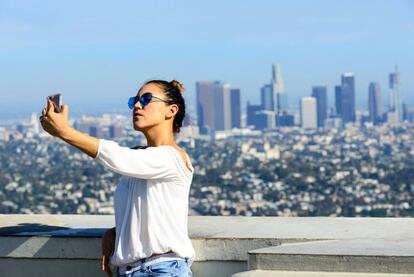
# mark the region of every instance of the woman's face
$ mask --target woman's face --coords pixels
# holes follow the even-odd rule
[[[153,97],[150,103],[148,103],[143,109],[139,101],[134,105],[133,114],[133,126],[135,130],[140,131],[144,131],[154,126],[161,124],[165,121],[165,117],[168,113],[169,109],[168,105],[164,102],[158,99]],[[149,83],[151,84],[144,85],[140,90],[137,95],[141,96],[147,92],[151,92],[154,96],[162,99],[167,100],[161,87],[155,84]]]

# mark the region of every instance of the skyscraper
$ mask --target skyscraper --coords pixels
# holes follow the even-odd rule
[[[256,113],[260,111],[262,108],[262,106],[260,105],[251,105],[249,101],[247,103],[247,114],[246,125],[250,126],[252,125],[256,126],[257,120],[257,118]]]
[[[282,112],[277,115],[276,116],[276,126],[279,127],[290,127],[294,126],[294,115],[289,114],[285,111]]]
[[[118,124],[111,124],[109,127],[109,138],[119,138],[124,136],[124,127],[122,125]]]
[[[264,110],[260,110],[260,111],[255,112],[254,120],[253,124],[257,130],[272,129],[276,128],[275,127],[275,123],[276,119],[275,112],[271,111]]]
[[[341,86],[335,86],[335,97],[336,97],[335,101],[336,105],[337,115],[340,116],[344,124],[350,122],[355,122],[355,82],[355,78],[353,73],[343,73],[341,77]]]
[[[408,114],[407,107],[405,103],[402,103],[402,111],[403,115],[402,118],[403,116],[403,121],[408,120]]]
[[[196,83],[197,113],[197,125],[199,126],[201,134],[208,134],[212,131],[226,130],[230,130],[232,126],[232,107],[231,109],[232,102],[230,85],[219,81],[200,81]]]
[[[405,121],[414,122],[414,111],[413,109],[408,107],[406,103],[402,103],[402,107],[403,121]]]
[[[303,97],[300,101],[300,114],[301,124],[302,128],[317,128],[317,105],[316,98],[312,97]]]
[[[265,84],[261,89],[261,101],[262,109],[265,110],[274,111],[274,101],[272,85],[269,84]]]
[[[339,85],[335,86],[335,108],[336,112],[335,113],[337,117],[341,117],[342,111],[342,104],[341,91],[341,87],[342,86]]]
[[[231,105],[230,104],[231,111],[231,128],[241,128],[241,104],[240,93],[240,89],[231,89],[230,91],[230,95],[231,101],[230,99]]]
[[[284,83],[282,77],[280,64],[273,64],[272,67],[272,77],[271,81],[273,101],[273,112],[274,110],[277,114],[278,113],[282,111],[287,110],[287,96],[284,91]]]
[[[399,95],[400,79],[400,75],[398,71],[398,67],[396,65],[395,72],[390,74],[389,77],[389,90],[390,88],[389,95],[389,111],[394,112],[395,112],[397,117],[397,121],[401,120],[402,113],[401,112],[401,105]]]
[[[214,87],[214,91],[215,93],[214,98],[215,102],[214,109],[214,125],[212,129],[216,131],[221,130],[227,130],[231,129],[231,107],[230,88],[230,84],[222,83],[218,82]]]
[[[215,99],[215,87],[220,83],[217,81],[200,81],[196,82],[196,86],[197,118],[197,125],[200,129],[200,134],[208,134],[210,130],[214,129],[215,117],[214,109]]]
[[[194,125],[194,124],[193,120],[191,116],[187,111],[183,121],[183,126],[187,126]]]
[[[262,110],[271,111],[275,112],[277,115],[283,111],[287,111],[288,106],[287,101],[287,96],[284,92],[284,84],[281,72],[281,68],[279,64],[272,64],[272,71],[270,84],[265,84],[261,89],[261,100]]]
[[[316,98],[317,104],[317,117],[318,127],[323,127],[325,123],[325,121],[327,117],[327,88],[324,86],[314,86],[312,89],[312,97]]]
[[[274,92],[277,93],[283,93],[284,91],[284,84],[281,73],[281,69],[280,64],[273,64],[272,67],[272,84],[274,84]]]
[[[382,112],[382,109],[381,92],[379,83],[373,82],[371,82],[369,86],[368,98],[369,112],[369,118],[372,123],[377,124],[381,121]]]

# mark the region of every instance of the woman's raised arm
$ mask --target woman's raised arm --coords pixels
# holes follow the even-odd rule
[[[174,165],[175,161],[170,149],[162,147],[150,147],[144,150],[143,149],[135,150],[121,146],[114,141],[95,138],[70,127],[68,123],[68,105],[62,105],[62,112],[56,113],[52,102],[49,99],[47,108],[42,111],[41,122],[45,131],[54,136],[58,137],[79,149],[102,164],[109,169],[119,174],[144,179],[177,179],[177,174]]]
[[[42,110],[42,115],[40,118],[41,124],[44,130],[53,136],[59,137],[61,139],[74,146],[94,159],[96,157],[98,150],[99,143],[99,139],[88,135],[70,127],[68,121],[68,113],[69,109],[68,105],[62,105],[62,112],[58,113],[55,110],[53,102],[49,98],[46,106],[48,107]]]
[[[99,162],[107,168],[119,174],[142,179],[177,179],[178,176],[175,164],[176,162],[176,158],[171,151],[175,151],[174,150],[164,146],[154,147],[149,147],[145,149],[136,149],[136,150],[120,145],[115,141],[100,139],[99,141],[98,152],[95,160]]]

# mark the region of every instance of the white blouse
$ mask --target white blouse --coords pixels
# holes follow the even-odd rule
[[[114,253],[109,263],[114,266],[121,266],[152,255],[156,253],[163,253],[172,251],[180,258],[189,258],[191,264],[195,258],[195,252],[188,234],[188,205],[189,191],[193,176],[193,169],[190,163],[191,171],[187,168],[178,150],[171,146],[148,147],[144,149],[132,149],[124,147],[113,141],[100,139],[97,155],[94,159],[109,169],[122,175],[116,188],[114,200],[116,231],[116,237]],[[189,164],[191,159],[187,156]]]

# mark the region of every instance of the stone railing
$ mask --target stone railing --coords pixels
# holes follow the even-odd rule
[[[250,217],[228,216],[190,216],[188,223],[189,232],[197,257],[191,268],[195,277],[212,276],[216,277],[227,276],[365,276],[414,276],[414,220],[409,218],[345,218],[323,217]],[[106,229],[114,226],[113,216],[88,215],[0,215],[0,276],[106,276],[100,269],[100,237]]]

